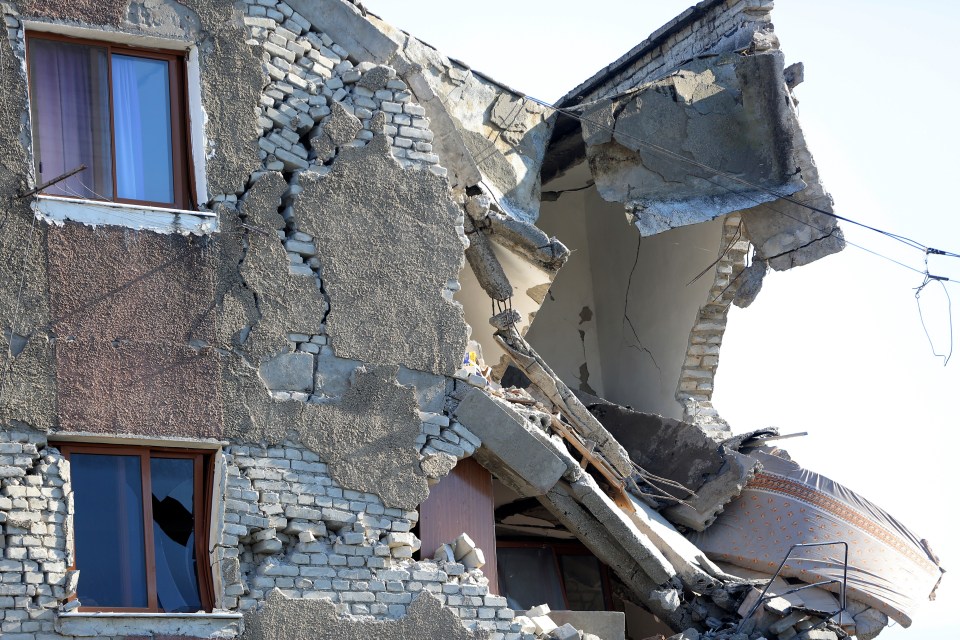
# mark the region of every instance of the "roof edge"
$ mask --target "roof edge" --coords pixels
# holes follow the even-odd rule
[[[705,15],[716,6],[723,4],[728,0],[703,0],[697,4],[690,7],[654,32],[644,40],[619,58],[602,69],[567,93],[553,104],[558,107],[566,107],[580,102],[579,98],[591,92],[609,78],[645,55],[668,39],[673,34]]]

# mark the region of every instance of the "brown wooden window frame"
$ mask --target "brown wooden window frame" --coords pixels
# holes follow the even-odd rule
[[[110,97],[108,108],[110,112],[110,145],[113,197],[102,201],[108,202],[185,210],[197,210],[196,186],[191,153],[190,128],[188,105],[187,73],[185,52],[157,48],[133,46],[106,41],[80,38],[42,31],[27,31],[26,39],[28,70],[30,66],[30,43],[35,40],[48,40],[104,48],[110,61],[114,53],[136,57],[168,61],[169,66],[170,112],[172,143],[171,151],[173,166],[173,203],[126,199],[117,196],[116,152],[113,108],[112,65],[108,63],[106,81]],[[33,123],[33,134],[38,136],[37,115],[31,102],[31,119]],[[59,194],[53,197],[71,199],[89,199]],[[32,80],[29,80],[31,95],[35,93]],[[38,152],[34,152],[34,161],[39,163]],[[35,170],[40,175],[39,164]],[[35,142],[35,150],[39,147]]]
[[[157,446],[119,445],[94,443],[52,442],[68,461],[73,453],[124,456],[139,456],[140,460],[146,587],[148,608],[116,607],[88,607],[81,605],[78,610],[84,612],[164,613],[158,604],[153,526],[153,514],[150,458],[154,455],[164,458],[194,459],[194,536],[198,586],[203,612],[213,611],[214,595],[212,572],[208,555],[209,534],[211,523],[214,465],[214,451]],[[74,563],[71,569],[76,569],[78,554],[74,548]]]

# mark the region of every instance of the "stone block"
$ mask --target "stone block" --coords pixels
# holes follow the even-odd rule
[[[550,611],[549,616],[559,627],[568,626],[593,634],[607,640],[624,640],[626,619],[624,612],[608,611]]]
[[[559,640],[579,640],[580,636],[578,630],[569,623],[565,623],[553,631],[550,637]]]
[[[259,369],[259,375],[265,386],[270,390],[302,392],[313,392],[314,383],[314,358],[312,354],[301,352],[281,354],[262,363]]]
[[[557,628],[557,626],[552,619],[546,616],[537,616],[530,618],[535,627],[537,635],[545,635],[550,633]]]

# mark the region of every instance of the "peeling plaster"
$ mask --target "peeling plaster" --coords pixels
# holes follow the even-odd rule
[[[397,620],[377,621],[347,617],[338,615],[335,605],[325,600],[294,600],[285,597],[280,590],[274,590],[267,597],[262,609],[246,613],[242,640],[311,640],[317,637],[317,630],[322,629],[323,637],[332,640],[420,640],[427,638],[454,640],[467,640],[487,638],[487,633],[483,631],[472,632],[464,629],[459,618],[435,598],[424,591],[410,605],[406,616]]]
[[[456,280],[463,262],[463,247],[456,229],[464,212],[452,200],[447,181],[427,171],[403,169],[390,155],[389,141],[379,134],[366,147],[342,148],[326,177],[308,171],[301,175],[299,226],[313,236],[323,260],[324,283],[331,302],[326,326],[336,355],[342,358],[396,364],[431,373],[451,375],[461,363],[468,332],[460,305],[444,298],[443,293],[449,280]]]

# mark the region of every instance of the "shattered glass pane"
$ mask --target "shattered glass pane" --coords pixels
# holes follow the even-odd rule
[[[158,603],[161,610],[168,612],[194,612],[202,608],[199,592],[194,531],[194,459],[152,457],[150,461],[154,531],[154,542]]]

